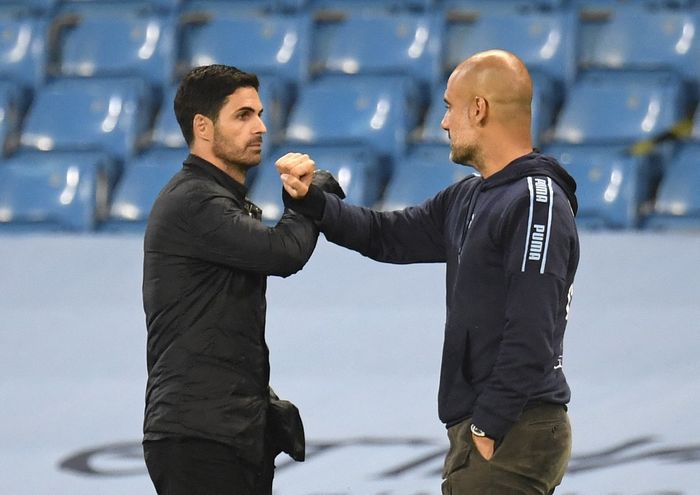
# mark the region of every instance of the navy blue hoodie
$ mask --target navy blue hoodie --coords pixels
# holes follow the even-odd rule
[[[492,438],[502,438],[527,407],[540,403],[567,404],[571,396],[563,371],[563,340],[574,277],[579,257],[579,242],[574,218],[577,207],[574,180],[553,158],[534,152],[515,160],[502,170],[486,179],[475,175],[455,183],[421,205],[391,212],[379,212],[346,203],[327,193],[320,228],[328,240],[379,261],[394,263],[446,262],[446,319],[439,393],[439,417],[448,427],[469,417]]]

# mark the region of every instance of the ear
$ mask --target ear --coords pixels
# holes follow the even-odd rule
[[[201,114],[196,114],[193,120],[193,136],[197,139],[204,141],[211,141],[213,138],[213,130],[214,126],[212,120],[205,116]]]
[[[470,108],[470,116],[475,124],[475,125],[482,126],[486,124],[487,119],[488,115],[489,107],[488,101],[484,98],[480,96],[475,96],[473,100],[472,104]]]

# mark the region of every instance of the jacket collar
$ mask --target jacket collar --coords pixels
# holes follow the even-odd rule
[[[228,190],[241,200],[245,200],[249,189],[243,184],[236,181],[220,169],[211,163],[198,156],[190,153],[182,165],[198,170],[209,176],[220,185]]]

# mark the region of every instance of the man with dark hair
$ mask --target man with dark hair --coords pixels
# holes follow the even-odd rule
[[[320,228],[328,240],[380,261],[396,263],[446,262],[447,313],[438,403],[440,419],[446,424],[451,447],[446,457],[442,490],[445,495],[495,494],[551,494],[562,479],[571,453],[571,432],[566,407],[571,395],[563,370],[563,343],[573,283],[579,257],[579,243],[574,217],[577,207],[574,179],[553,159],[532,149],[530,129],[532,82],[524,63],[512,54],[497,49],[472,55],[451,73],[444,95],[446,110],[442,123],[450,138],[452,162],[473,165],[480,174],[458,181],[420,205],[400,211],[379,212],[343,203],[296,178],[300,171],[278,164],[288,194],[285,203],[319,221]]]
[[[275,456],[283,450],[299,461],[304,459],[304,433],[298,411],[290,402],[279,400],[269,387],[269,352],[265,341],[266,283],[267,275],[288,276],[300,270],[312,254],[319,233],[313,221],[287,210],[274,228],[260,223],[261,210],[246,198],[246,172],[259,164],[265,126],[261,118],[263,109],[258,93],[258,77],[228,66],[212,65],[193,69],[181,81],[173,107],[190,151],[180,171],[165,185],[155,202],[148,221],[144,243],[143,299],[147,326],[147,383],[143,446],[147,468],[159,495],[271,495]],[[293,170],[300,166],[302,181],[342,195],[342,191],[329,174],[303,172],[314,168],[309,156],[291,152],[278,161]]]

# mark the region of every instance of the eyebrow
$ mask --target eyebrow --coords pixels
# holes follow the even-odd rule
[[[257,113],[255,109],[251,107],[247,106],[243,106],[245,107],[241,107],[236,110],[235,113],[243,113],[248,112]],[[264,110],[265,109],[261,109],[259,113],[260,114],[262,114]]]

